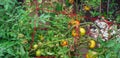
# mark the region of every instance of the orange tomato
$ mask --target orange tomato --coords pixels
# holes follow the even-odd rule
[[[80,22],[76,20],[77,21],[74,21],[73,20],[72,25],[79,26],[80,24]]]
[[[61,42],[61,46],[67,46],[68,44],[69,43],[65,40],[62,40]]]
[[[78,36],[78,35],[75,30],[72,30],[72,35],[73,37]]]
[[[84,36],[86,32],[86,30],[85,29],[80,27],[79,30],[79,34],[76,34],[78,33],[74,30],[72,30],[72,35],[73,37],[78,36],[79,36],[80,33],[80,36]]]
[[[75,26],[79,26],[80,24],[81,23],[77,20],[73,20],[73,18],[69,23],[70,25]]]

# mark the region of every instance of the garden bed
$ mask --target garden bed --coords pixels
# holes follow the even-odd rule
[[[20,0],[22,1],[14,0],[3,0],[5,1],[0,1],[0,39],[1,39],[0,44],[0,58],[32,58],[30,57],[37,58],[120,58],[120,33],[119,35],[120,29],[120,5],[118,0],[104,0],[106,1],[100,0],[51,0]]]

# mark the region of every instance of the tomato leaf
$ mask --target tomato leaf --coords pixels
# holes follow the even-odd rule
[[[107,40],[105,47],[109,47],[108,48],[116,46],[115,45],[115,41],[113,40],[109,40],[108,42]]]

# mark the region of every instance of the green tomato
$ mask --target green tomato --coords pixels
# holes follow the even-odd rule
[[[36,56],[41,56],[41,51],[39,50],[36,51]]]
[[[36,43],[34,46],[33,44],[33,49],[37,49],[38,47],[38,45]]]

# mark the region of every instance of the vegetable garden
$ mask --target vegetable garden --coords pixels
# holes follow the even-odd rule
[[[0,58],[120,58],[120,8],[120,1],[118,0],[4,0],[0,0]]]

